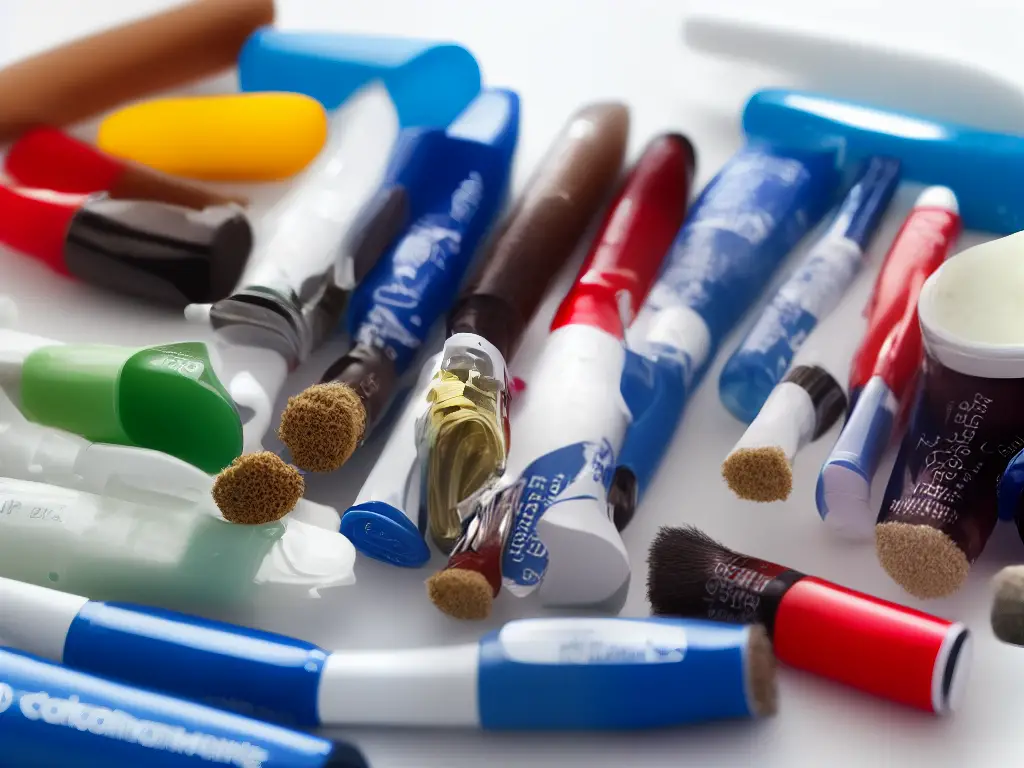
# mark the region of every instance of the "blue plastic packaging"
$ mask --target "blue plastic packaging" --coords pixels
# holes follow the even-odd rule
[[[216,764],[238,768],[366,768],[366,762],[355,749],[319,738],[168,696],[112,682],[14,651],[0,648],[0,760],[4,766],[23,768],[49,768],[53,766],[73,766],[77,768],[195,768]]]
[[[481,726],[488,730],[597,730],[653,728],[720,719],[756,717],[747,667],[747,649],[750,627],[687,619],[616,619],[531,619],[512,622],[480,641],[479,700]]]
[[[395,105],[401,127],[446,127],[476,97],[481,88],[481,77],[478,64],[472,54],[458,44],[391,37],[288,31],[267,27],[253,33],[241,50],[238,62],[239,84],[242,91],[283,91],[300,93],[318,99],[328,111],[337,108],[354,92],[374,79],[382,80]]]
[[[750,143],[734,155],[697,198],[666,259],[662,273],[627,336],[629,352],[620,388],[633,416],[619,460],[618,472],[633,475],[637,500],[642,499],[681,418],[687,400],[700,381],[721,342],[757,298],[783,259],[831,206],[840,181],[836,154],[829,150],[784,152]]]
[[[407,210],[409,226],[352,293],[345,325],[354,342],[384,349],[400,373],[407,369],[435,322],[445,313],[454,300],[475,252],[499,214],[506,197],[519,126],[519,98],[513,91],[487,88],[447,129],[409,129],[400,135],[383,189],[398,185],[408,191]]]
[[[743,112],[743,129],[751,140],[764,140],[778,146],[803,149],[830,148],[843,152],[847,163],[878,155],[899,158],[904,179],[929,185],[950,187],[956,194],[964,227],[1006,235],[1024,230],[1024,186],[1018,182],[1024,175],[1024,137],[987,131],[814,94],[788,90],[765,90],[752,95]]]
[[[797,268],[780,287],[743,341],[724,366],[719,379],[719,390],[722,403],[732,415],[748,424],[753,421],[776,385],[781,381],[796,353],[821,319],[833,311],[861,267],[865,250],[894,194],[899,181],[899,161],[887,158],[871,158],[864,166],[839,208],[830,227],[812,247]]]
[[[1000,479],[997,487],[998,501],[998,516],[1001,521],[1013,521],[1018,517],[1018,513],[1024,494],[1024,449],[1015,455],[1009,462]],[[1024,531],[1024,519],[1017,527]]]

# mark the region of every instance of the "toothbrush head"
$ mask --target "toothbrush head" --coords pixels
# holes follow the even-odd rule
[[[426,581],[428,597],[443,613],[460,620],[483,620],[489,617],[492,608],[494,597],[492,588],[485,577],[477,571],[465,568],[451,567],[434,574]]]
[[[722,464],[721,472],[728,486],[739,498],[757,502],[769,502],[787,499],[791,493],[793,477],[790,463],[783,449],[778,446],[764,446],[753,448],[739,448],[730,453]]]
[[[213,500],[227,521],[247,525],[261,525],[279,520],[294,508],[304,493],[304,482],[300,473],[275,454],[267,451],[242,455],[237,458],[215,478],[212,491]]]
[[[311,386],[298,395],[290,397],[280,420],[278,436],[290,452],[292,461],[302,470],[313,472],[331,472],[345,464],[362,441],[367,421],[366,408],[355,390],[346,384],[331,382]]]

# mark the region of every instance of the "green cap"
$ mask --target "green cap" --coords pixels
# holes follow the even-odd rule
[[[214,372],[206,345],[198,341],[138,349],[103,345],[58,345],[43,347],[30,353],[23,363],[20,396],[23,413],[31,421],[78,434],[92,441],[149,448],[173,455],[209,473],[217,473],[242,453],[242,424],[234,402]]]

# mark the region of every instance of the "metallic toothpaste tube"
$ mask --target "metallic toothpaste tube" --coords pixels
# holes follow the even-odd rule
[[[776,707],[774,658],[763,627],[674,619],[562,618],[515,620],[471,643],[429,648],[331,652],[289,637],[137,605],[102,603],[0,578],[0,635],[22,650],[87,673],[299,727],[342,726],[452,727],[491,730],[596,730],[656,728],[724,718],[748,718],[772,714]],[[680,692],[672,697],[651,697],[649,687],[668,685]]]
[[[827,211],[840,182],[834,152],[787,153],[750,144],[736,154],[700,194],[669,252],[663,270],[640,314],[627,333],[628,350],[621,390],[633,416],[612,483],[612,494],[631,501],[625,508],[635,507],[648,488],[681,417],[688,398],[698,384],[723,338],[729,333],[755,300],[787,254]],[[618,525],[625,525],[629,517],[620,517]]]

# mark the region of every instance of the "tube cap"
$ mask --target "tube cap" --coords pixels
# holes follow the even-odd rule
[[[74,214],[67,232],[64,261],[67,272],[86,282],[123,293],[175,306],[217,301],[230,294],[245,267],[253,242],[252,228],[243,211],[235,206],[216,206],[200,211],[154,202],[91,198]]]
[[[31,257],[64,275],[69,273],[64,256],[64,244],[72,219],[87,199],[84,195],[62,194],[44,190],[0,186],[0,243],[18,252]]]
[[[26,416],[35,423],[67,430],[93,441],[149,448],[175,456],[209,473],[219,472],[242,452],[242,426],[235,405],[214,372],[205,344],[193,342],[137,349],[102,345],[57,345],[39,348],[24,358],[21,381],[21,407]]]

